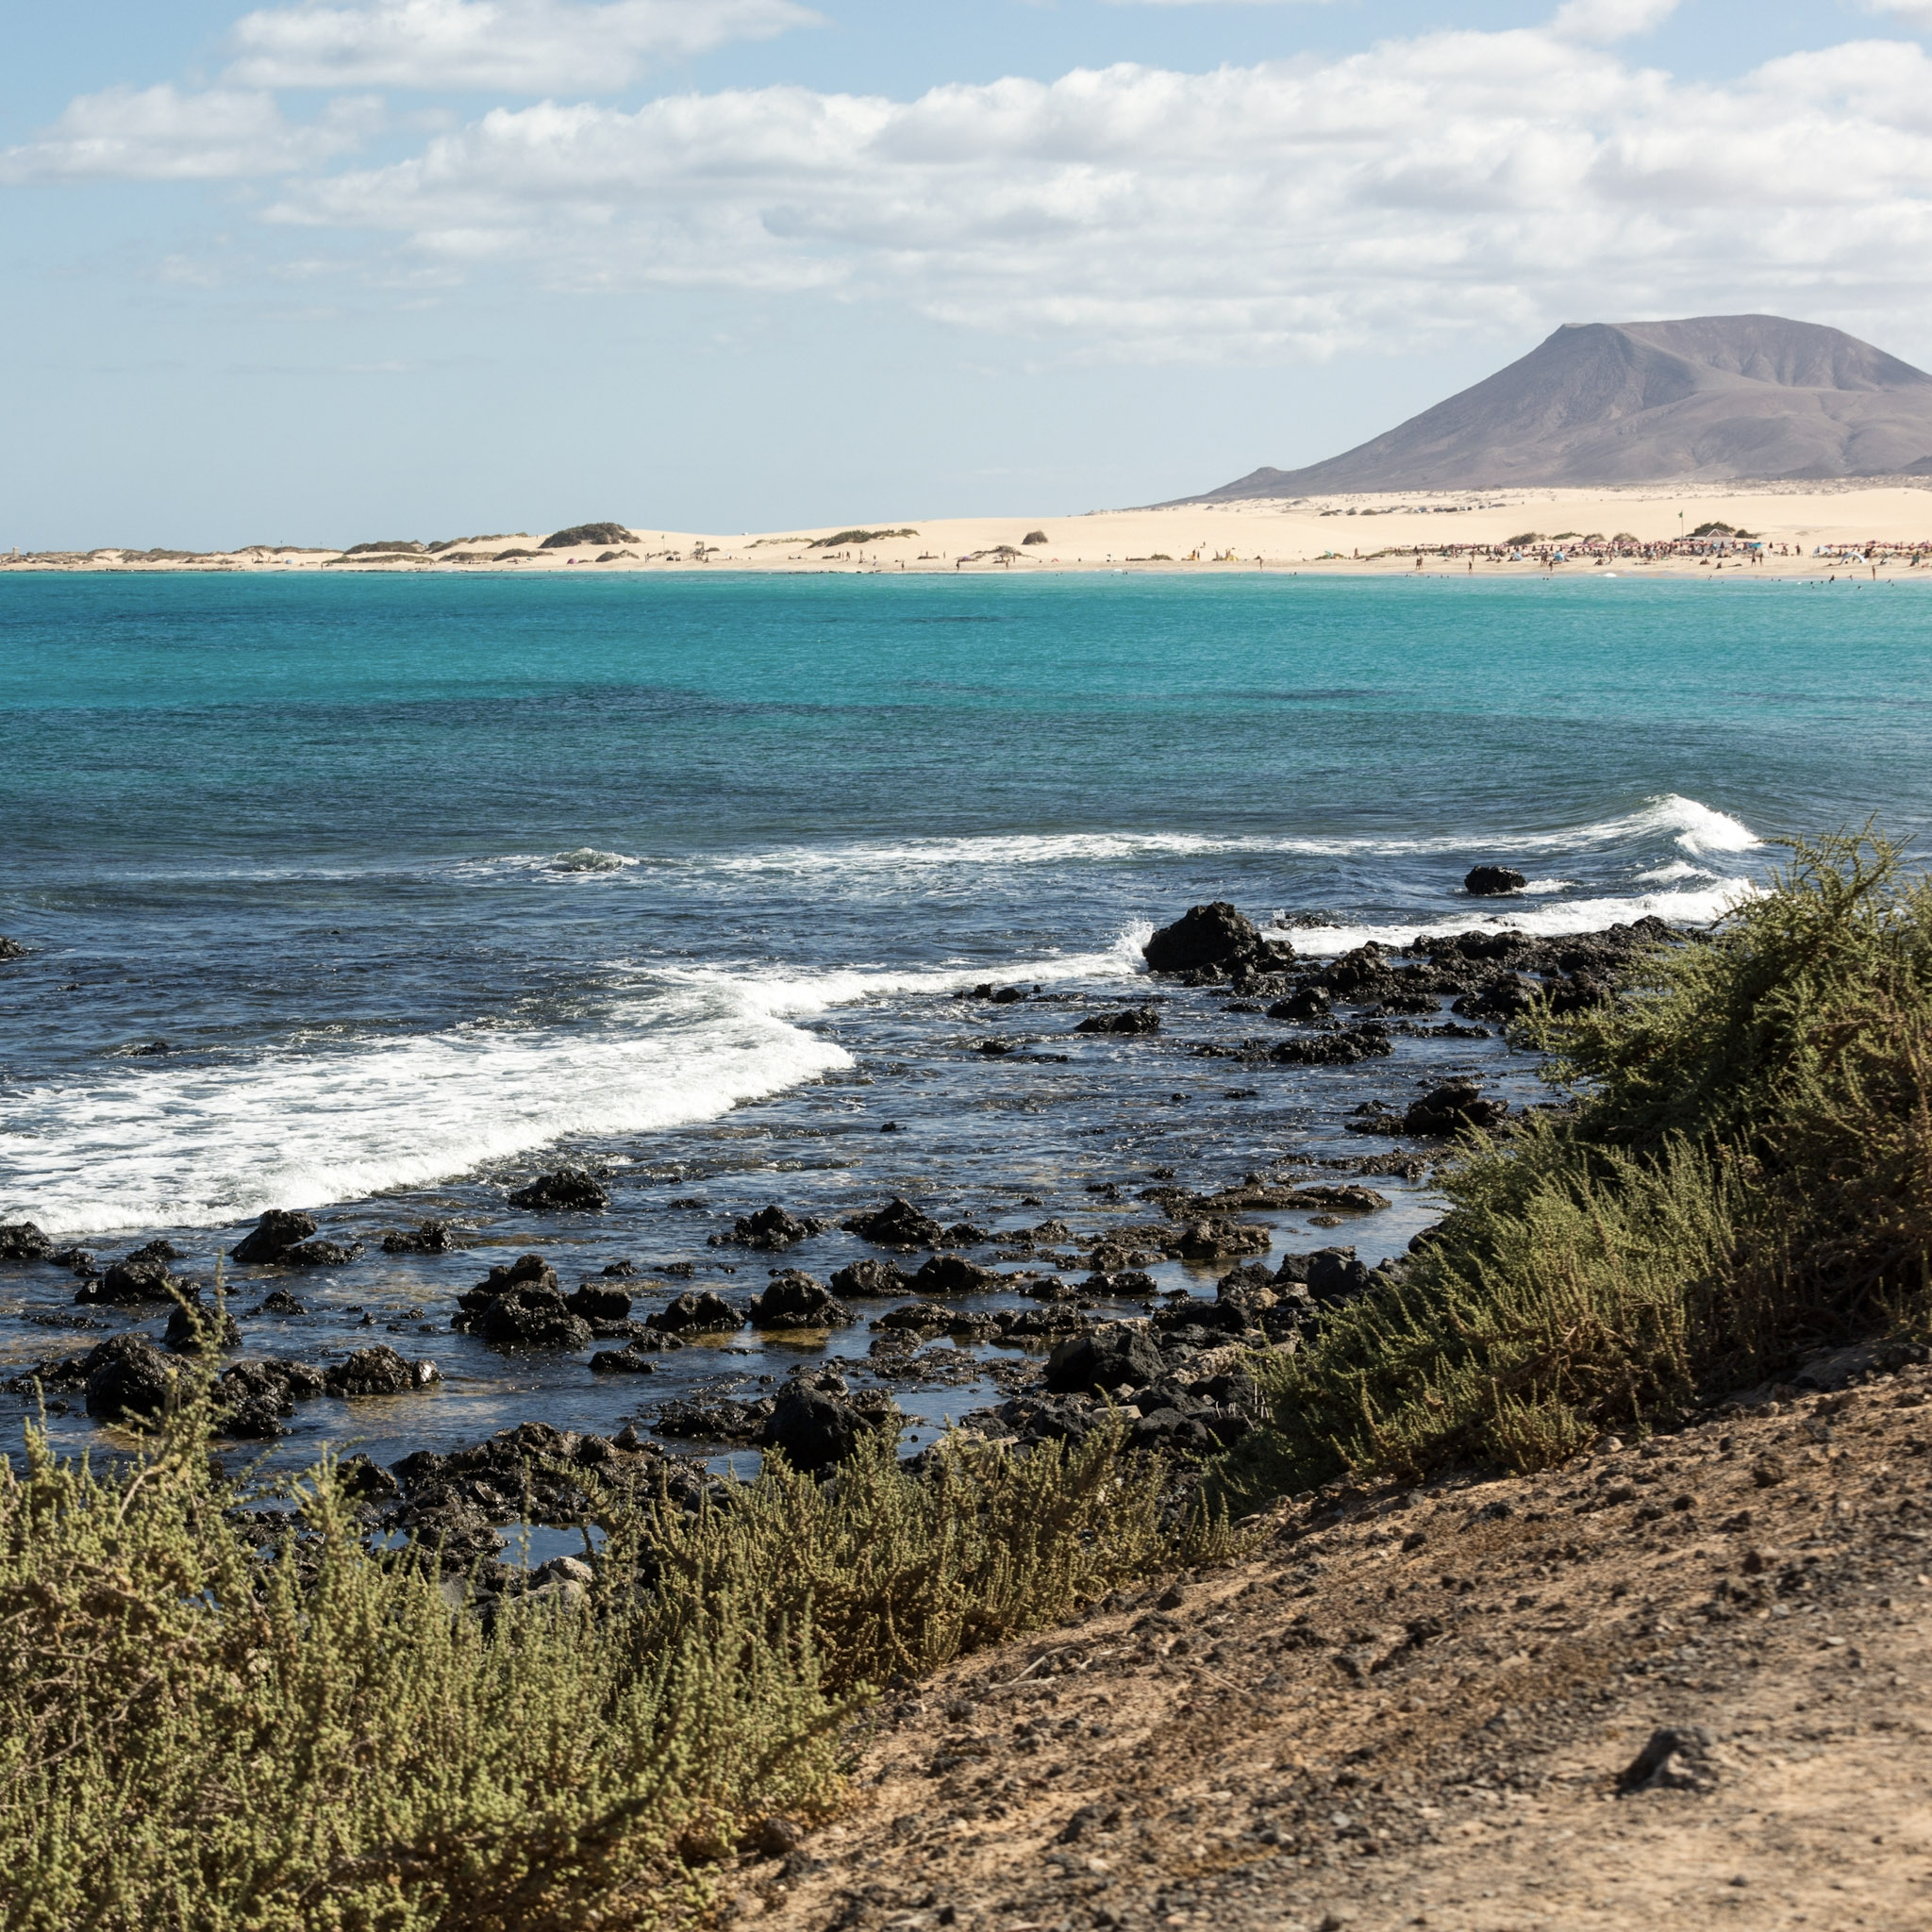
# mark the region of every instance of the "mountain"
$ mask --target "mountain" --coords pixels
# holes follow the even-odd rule
[[[1827,478],[1932,473],[1932,375],[1835,328],[1770,316],[1749,315],[1646,323],[1565,325],[1523,358],[1352,451],[1300,470],[1260,469],[1189,503],[1339,492],[1690,480]]]

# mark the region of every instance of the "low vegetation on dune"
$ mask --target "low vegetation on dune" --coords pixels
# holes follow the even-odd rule
[[[1499,1140],[1476,1141],[1441,1177],[1452,1208],[1405,1279],[1332,1314],[1310,1347],[1273,1367],[1273,1424],[1239,1452],[1225,1477],[1234,1495],[1294,1491],[1351,1471],[1410,1479],[1470,1462],[1528,1471],[1561,1459],[1604,1431],[1669,1425],[1712,1397],[1762,1380],[1814,1348],[1874,1338],[1924,1336],[1932,1303],[1932,885],[1906,874],[1898,849],[1869,834],[1802,844],[1769,891],[1738,907],[1707,941],[1660,946],[1641,956],[1615,1001],[1559,1019],[1533,1014],[1523,1029],[1568,1096]]]
[[[962,1444],[941,1452],[924,1479],[901,1469],[884,1437],[824,1485],[774,1465],[691,1513],[664,1500],[611,1500],[592,1580],[476,1605],[423,1553],[371,1553],[343,1484],[325,1467],[303,1483],[285,1534],[258,1548],[237,1491],[210,1462],[205,1406],[192,1404],[111,1474],[51,1456],[35,1437],[25,1472],[0,1474],[0,1924],[10,1928],[343,1928],[345,1932],[672,1925],[702,1908],[711,1862],[830,1807],[839,1796],[849,1719],[874,1686],[1065,1616],[1124,1578],[1213,1552],[1216,1539],[1163,1526],[1159,1474],[1123,1466],[1118,1437],[1023,1458]]]
[[[918,537],[918,531],[912,527],[869,529],[853,527],[822,538],[810,541],[806,547],[824,549],[843,548],[896,539]]]

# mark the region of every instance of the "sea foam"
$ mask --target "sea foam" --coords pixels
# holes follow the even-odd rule
[[[1147,929],[1136,928],[1105,952],[913,970],[860,967],[815,974],[704,969],[650,973],[596,1021],[570,1028],[512,1030],[478,1025],[405,1040],[352,1040],[331,1049],[275,1052],[242,1063],[197,1067],[116,1062],[81,1080],[20,1092],[0,1142],[0,1204],[61,1237],[96,1236],[125,1228],[208,1226],[242,1221],[270,1207],[310,1208],[451,1180],[572,1137],[643,1133],[702,1122],[853,1064],[845,1048],[794,1023],[869,999],[950,991],[989,978],[1040,982],[1136,972]]]

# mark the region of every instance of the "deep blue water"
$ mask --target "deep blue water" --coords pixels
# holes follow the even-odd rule
[[[951,993],[985,978],[1101,997],[1129,991],[1145,927],[1209,896],[1293,921],[1305,949],[1474,924],[1459,877],[1479,858],[1520,863],[1534,884],[1507,917],[1540,931],[1590,929],[1645,911],[1702,920],[1776,859],[1767,838],[1879,817],[1895,833],[1924,831],[1932,730],[1932,603],[1909,586],[1155,577],[985,578],[45,576],[0,576],[0,928],[33,950],[0,973],[0,1210],[108,1254],[166,1232],[204,1274],[242,1223],[269,1205],[307,1206],[346,1234],[451,1212],[487,1252],[431,1261],[362,1260],[303,1290],[318,1311],[248,1345],[315,1352],[352,1344],[362,1308],[394,1320],[445,1367],[443,1390],[353,1421],[375,1443],[472,1436],[527,1411],[600,1426],[641,1394],[593,1386],[581,1361],[508,1362],[445,1330],[450,1300],[496,1248],[539,1245],[579,1273],[610,1259],[721,1261],[704,1237],[770,1198],[829,1213],[913,1191],[950,1221],[1086,1211],[1086,1184],[1168,1165],[1210,1183],[1331,1138],[1344,1108],[1441,1070],[1422,1048],[1364,1074],[1275,1074],[1253,1098],[1191,1047],[1246,1024],[1192,997],[1158,1042],[1063,1041],[1069,1010],[965,1008]],[[547,1224],[504,1208],[507,1189],[565,1155],[616,1167],[610,1216]],[[18,1365],[87,1341],[45,1326],[70,1291],[46,1268],[0,1274],[0,1359]],[[1070,1055],[1024,1073],[972,1051],[1004,1028]],[[1364,1252],[1401,1244],[1426,1210],[1420,1199],[1361,1231]],[[797,1257],[823,1274],[858,1250],[835,1235]],[[345,1432],[340,1404],[297,1439]]]

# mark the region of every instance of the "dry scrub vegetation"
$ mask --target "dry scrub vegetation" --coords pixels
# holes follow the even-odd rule
[[[1642,956],[1614,1005],[1524,1027],[1569,1097],[1496,1142],[1478,1145],[1440,1177],[1453,1207],[1404,1285],[1362,1299],[1327,1321],[1314,1344],[1274,1368],[1274,1427],[1238,1453],[1224,1481],[1255,1503],[1354,1472],[1416,1479],[1456,1465],[1493,1463],[1521,1473],[1559,1462],[1605,1430],[1669,1425],[1715,1394],[1761,1380],[1809,1347],[1926,1329],[1932,1227],[1932,886],[1906,875],[1898,849],[1867,834],[1801,845],[1771,891],[1735,910],[1709,942],[1665,946]]]
[[[839,1797],[843,1720],[877,1685],[1063,1617],[1124,1579],[1217,1546],[1162,1527],[1158,1473],[1123,1469],[1116,1441],[1019,1458],[959,1447],[924,1481],[901,1472],[883,1442],[824,1487],[778,1467],[691,1515],[665,1501],[612,1504],[595,1583],[582,1593],[511,1599],[479,1618],[428,1561],[370,1552],[332,1470],[306,1481],[286,1538],[258,1552],[229,1517],[241,1498],[210,1464],[205,1411],[192,1406],[113,1475],[54,1457],[32,1437],[25,1474],[0,1477],[0,1918],[7,1927],[466,1929],[676,1924],[704,1906],[708,1866],[751,1840],[773,1812],[809,1820]]]

